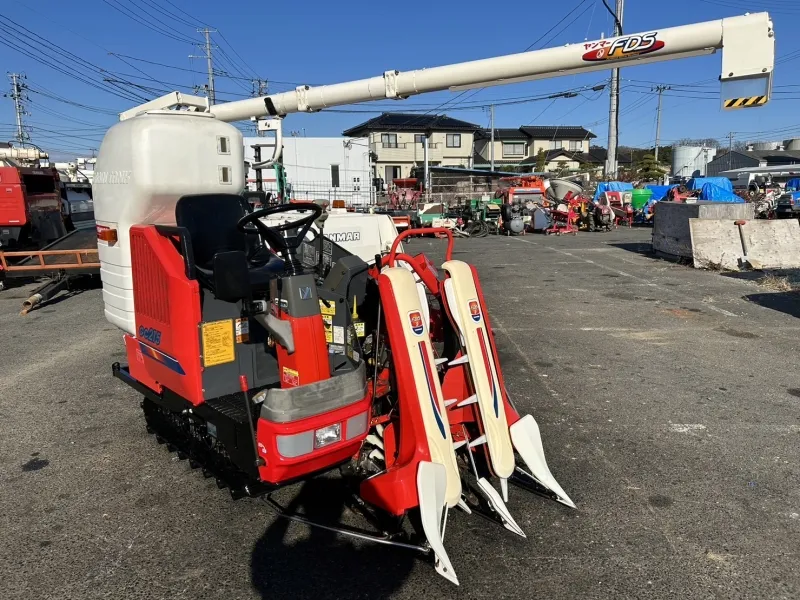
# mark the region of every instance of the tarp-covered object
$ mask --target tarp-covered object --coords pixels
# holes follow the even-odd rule
[[[646,185],[645,188],[654,191],[651,199],[656,200],[660,200],[665,199],[670,188],[677,187],[678,184],[674,184],[672,185]]]
[[[800,191],[800,178],[792,178],[786,182],[785,189],[786,191],[790,191],[794,192],[796,191]]]
[[[692,178],[686,185],[687,189],[692,190],[702,190],[705,184],[712,184],[725,190],[732,192],[733,188],[731,180],[725,177],[708,177],[702,178]]]
[[[701,193],[699,199],[701,200],[718,202],[737,203],[744,203],[745,201],[731,191],[722,188],[712,183],[705,183],[702,187]]]
[[[613,181],[611,182],[603,182],[599,183],[593,199],[596,202],[606,191],[613,192],[621,192],[633,190],[634,188],[631,183]]]

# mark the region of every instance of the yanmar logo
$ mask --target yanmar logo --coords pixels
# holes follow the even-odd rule
[[[617,60],[643,54],[647,54],[664,48],[665,43],[657,38],[657,32],[651,32],[616,38],[612,40],[602,40],[583,44],[586,50],[582,57],[584,61],[592,61]]]
[[[334,242],[338,243],[345,242],[360,241],[361,236],[359,231],[354,231],[350,232],[344,232],[330,233],[325,235]]]
[[[421,313],[418,311],[411,311],[408,316],[413,333],[418,336],[422,335],[424,331],[423,319]]]
[[[478,301],[476,300],[469,300],[469,306],[470,314],[472,318],[475,322],[479,322],[481,319],[481,313]]]
[[[138,330],[138,337],[143,339],[157,346],[161,343],[162,332],[154,328],[147,328],[141,325]]]

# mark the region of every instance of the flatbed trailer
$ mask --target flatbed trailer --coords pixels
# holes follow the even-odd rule
[[[71,283],[78,277],[83,276],[100,275],[100,265],[97,248],[97,238],[94,228],[73,231],[40,249],[5,252],[0,252],[0,291],[4,288],[6,279],[13,277],[48,277],[47,281],[33,291],[30,297],[23,302],[22,315],[26,314],[36,306],[48,300],[61,291],[69,288]]]

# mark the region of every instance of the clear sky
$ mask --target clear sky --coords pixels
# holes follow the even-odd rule
[[[254,78],[268,79],[270,91],[284,91],[302,83],[331,83],[377,75],[389,69],[406,70],[572,43],[612,34],[612,21],[601,0],[565,0],[561,2],[438,2],[412,0],[396,3],[355,0],[334,3],[315,0],[268,5],[237,0],[84,0],[78,3],[55,0],[17,0],[0,4],[0,64],[2,71],[26,73],[28,87],[27,118],[33,142],[53,152],[84,154],[99,146],[103,131],[115,121],[115,113],[174,88],[186,91],[206,82],[206,61],[188,58],[203,53],[197,28],[207,24],[220,32],[212,34],[219,102],[250,96]],[[800,82],[795,78],[800,60],[800,0],[626,0],[623,31],[633,33],[768,9],[776,27],[777,61],[773,102],[765,108],[726,112],[719,108],[718,83],[720,55],[622,69],[621,144],[646,146],[654,143],[656,98],[650,88],[659,83],[674,85],[663,97],[662,144],[682,138],[722,138],[734,130],[737,140],[800,137]],[[345,129],[387,110],[418,110],[445,114],[487,127],[487,104],[496,101],[496,127],[562,124],[586,126],[598,136],[594,142],[605,146],[607,135],[608,92],[583,92],[575,97],[503,105],[509,98],[530,98],[607,82],[609,72],[594,73],[492,88],[460,95],[447,92],[420,96],[401,102],[385,101],[341,111],[287,117],[284,128],[313,136],[337,136]],[[0,140],[13,136],[14,113],[11,99],[0,97]],[[0,80],[0,89],[7,91],[11,84]]]

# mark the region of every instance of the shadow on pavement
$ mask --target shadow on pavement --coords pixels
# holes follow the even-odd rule
[[[800,292],[796,291],[763,293],[744,295],[744,299],[764,307],[788,314],[795,317],[800,317]]]
[[[653,253],[652,244],[649,242],[622,242],[618,243],[611,243],[607,245],[631,252],[656,259],[660,258]]]
[[[341,534],[301,524],[279,517],[265,532],[253,549],[251,557],[251,582],[263,599],[312,599],[387,598],[398,590],[413,568],[417,557],[412,551],[368,542],[360,542]],[[298,512],[312,520],[327,524],[340,523],[345,512],[346,488],[338,479],[315,479],[304,483],[298,494],[286,508],[286,512]]]

